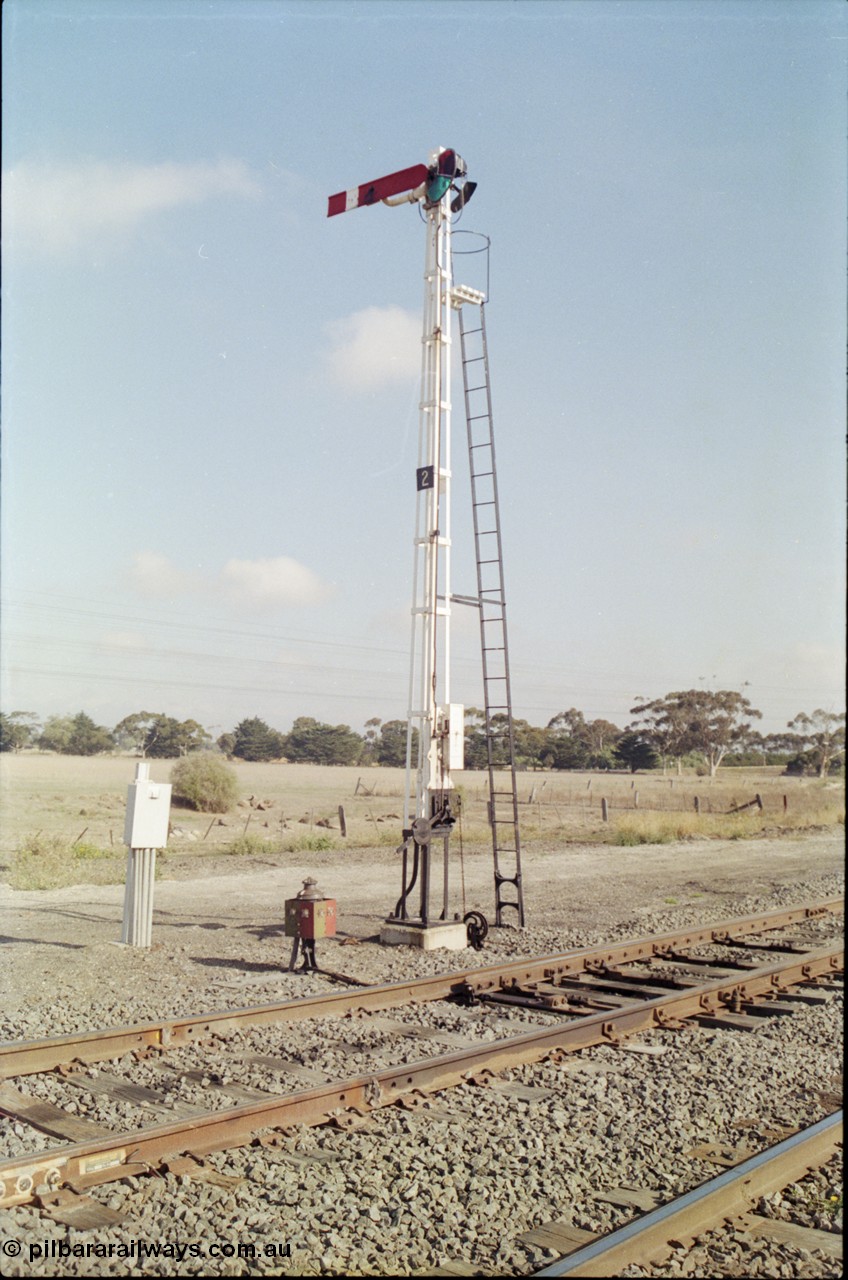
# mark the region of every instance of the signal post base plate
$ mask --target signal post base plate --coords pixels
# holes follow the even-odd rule
[[[424,925],[420,922],[389,919],[383,922],[380,934],[380,942],[384,945],[396,946],[405,945],[428,951],[440,948],[456,951],[465,949],[469,946],[465,922],[459,921],[437,922]]]

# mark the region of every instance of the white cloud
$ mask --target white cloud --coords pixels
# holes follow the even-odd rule
[[[224,567],[221,576],[223,582],[240,601],[261,605],[270,604],[304,606],[322,604],[332,593],[332,588],[323,582],[307,567],[288,557],[277,557],[272,559],[246,560],[230,559]]]
[[[153,596],[168,596],[181,595],[197,589],[197,579],[177,568],[167,557],[158,553],[145,551],[136,554],[131,573],[134,584],[143,594]]]
[[[393,382],[405,382],[419,374],[421,353],[421,323],[418,315],[396,306],[366,308],[328,325],[326,331],[333,346],[328,356],[331,374],[335,381],[347,389],[359,391],[370,391]]]
[[[131,576],[134,584],[141,593],[148,596],[170,597],[201,594],[218,599],[223,592],[241,606],[250,607],[284,606],[307,607],[323,604],[333,593],[333,586],[322,581],[310,568],[287,556],[250,560],[230,558],[220,571],[203,574],[183,572],[164,555],[153,552],[141,552],[135,555]]]
[[[85,161],[74,164],[20,163],[3,175],[3,239],[8,244],[21,244],[49,251],[63,250],[94,234],[130,231],[146,216],[182,205],[192,204],[223,195],[255,197],[261,188],[241,161],[223,160],[213,163],[138,165]]]

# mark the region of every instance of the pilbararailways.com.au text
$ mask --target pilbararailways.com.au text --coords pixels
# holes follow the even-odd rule
[[[135,1259],[139,1261],[151,1258],[171,1259],[181,1264],[186,1258],[203,1259],[231,1259],[254,1260],[258,1258],[291,1258],[291,1242],[259,1244],[244,1243],[232,1244],[226,1242],[150,1243],[143,1241],[131,1241],[127,1243],[70,1242],[53,1240],[45,1240],[39,1243],[30,1243],[25,1246],[30,1261],[41,1259],[102,1258]]]

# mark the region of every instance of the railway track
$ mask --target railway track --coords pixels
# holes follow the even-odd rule
[[[386,986],[349,987],[317,997],[0,1047],[0,1108],[19,1135],[0,1165],[1,1205],[13,1214],[34,1211],[65,1224],[107,1225],[103,1203],[110,1182],[134,1187],[150,1173],[201,1182],[232,1162],[240,1147],[268,1153],[261,1159],[299,1161],[301,1126],[318,1126],[319,1143],[338,1150],[396,1130],[423,1135],[465,1112],[485,1129],[492,1103],[540,1114],[552,1080],[567,1096],[586,1056],[651,1064],[650,1041],[676,1042],[683,1028],[701,1027],[706,1038],[733,1029],[743,1041],[799,1010],[815,1010],[832,998],[844,964],[839,933],[842,900],[830,900],[632,941],[492,965]],[[571,1249],[586,1238],[554,1222],[527,1234],[528,1248],[557,1239]],[[460,1266],[446,1274],[471,1274]]]
[[[769,935],[844,912],[844,899],[824,899],[789,909],[780,909],[612,945],[579,949],[542,957],[508,962],[397,983],[365,986],[358,983],[342,991],[265,1005],[31,1041],[0,1043],[0,1081],[74,1064],[90,1064],[148,1050],[165,1050],[231,1034],[246,1027],[338,1016],[357,1011],[377,1011],[399,1006],[462,998],[531,1006],[535,1001],[522,998],[522,986],[566,981],[621,965],[667,958],[672,963],[702,965],[704,956],[695,957],[695,952],[709,946],[727,949],[735,943],[743,947],[756,938],[761,952],[775,946],[791,954],[793,940],[769,941]],[[603,992],[585,993],[603,1007]]]
[[[598,1277],[617,1275],[627,1266],[651,1267],[665,1261],[675,1247],[692,1242],[717,1229],[745,1232],[753,1239],[771,1236],[777,1240],[792,1241],[809,1252],[814,1248],[826,1253],[836,1263],[842,1260],[841,1235],[775,1220],[753,1212],[759,1201],[804,1178],[810,1171],[826,1164],[843,1144],[843,1114],[840,1110],[678,1197],[601,1238],[563,1250],[565,1257],[535,1273],[545,1277],[575,1276]],[[555,1231],[549,1228],[552,1240],[557,1238]]]

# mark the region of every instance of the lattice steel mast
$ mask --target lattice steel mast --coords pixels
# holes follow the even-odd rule
[[[416,501],[404,812],[402,890],[390,920],[423,927],[449,921],[449,837],[456,818],[451,771],[463,768],[463,707],[450,701],[450,624],[452,600],[460,600],[480,608],[495,877],[497,923],[501,924],[503,907],[516,907],[520,926],[523,921],[511,710],[507,672],[506,707],[514,821],[510,838],[504,842],[505,818],[494,783],[495,739],[502,734],[503,710],[492,711],[492,690],[501,676],[492,671],[492,626],[503,636],[503,664],[507,664],[505,611],[499,530],[497,541],[499,591],[494,598],[486,578],[481,578],[486,531],[478,525],[478,510],[486,501],[473,496],[479,595],[473,599],[451,595],[451,355],[452,313],[468,302],[482,304],[484,295],[452,285],[451,214],[460,211],[476,187],[465,179],[467,166],[453,150],[441,148],[431,154],[428,165],[414,166],[330,197],[328,216],[381,201],[387,204],[420,203],[426,225],[425,284]],[[441,909],[431,910],[432,852],[435,842],[443,844]],[[482,482],[482,468],[475,468],[471,418],[468,422],[472,486]],[[467,414],[471,413],[467,370],[474,357],[466,358],[463,339],[463,371]],[[493,475],[494,455],[489,397],[488,434]],[[518,901],[503,897],[502,885],[514,885]],[[417,912],[411,905],[417,888]],[[511,862],[504,871],[504,856]]]

